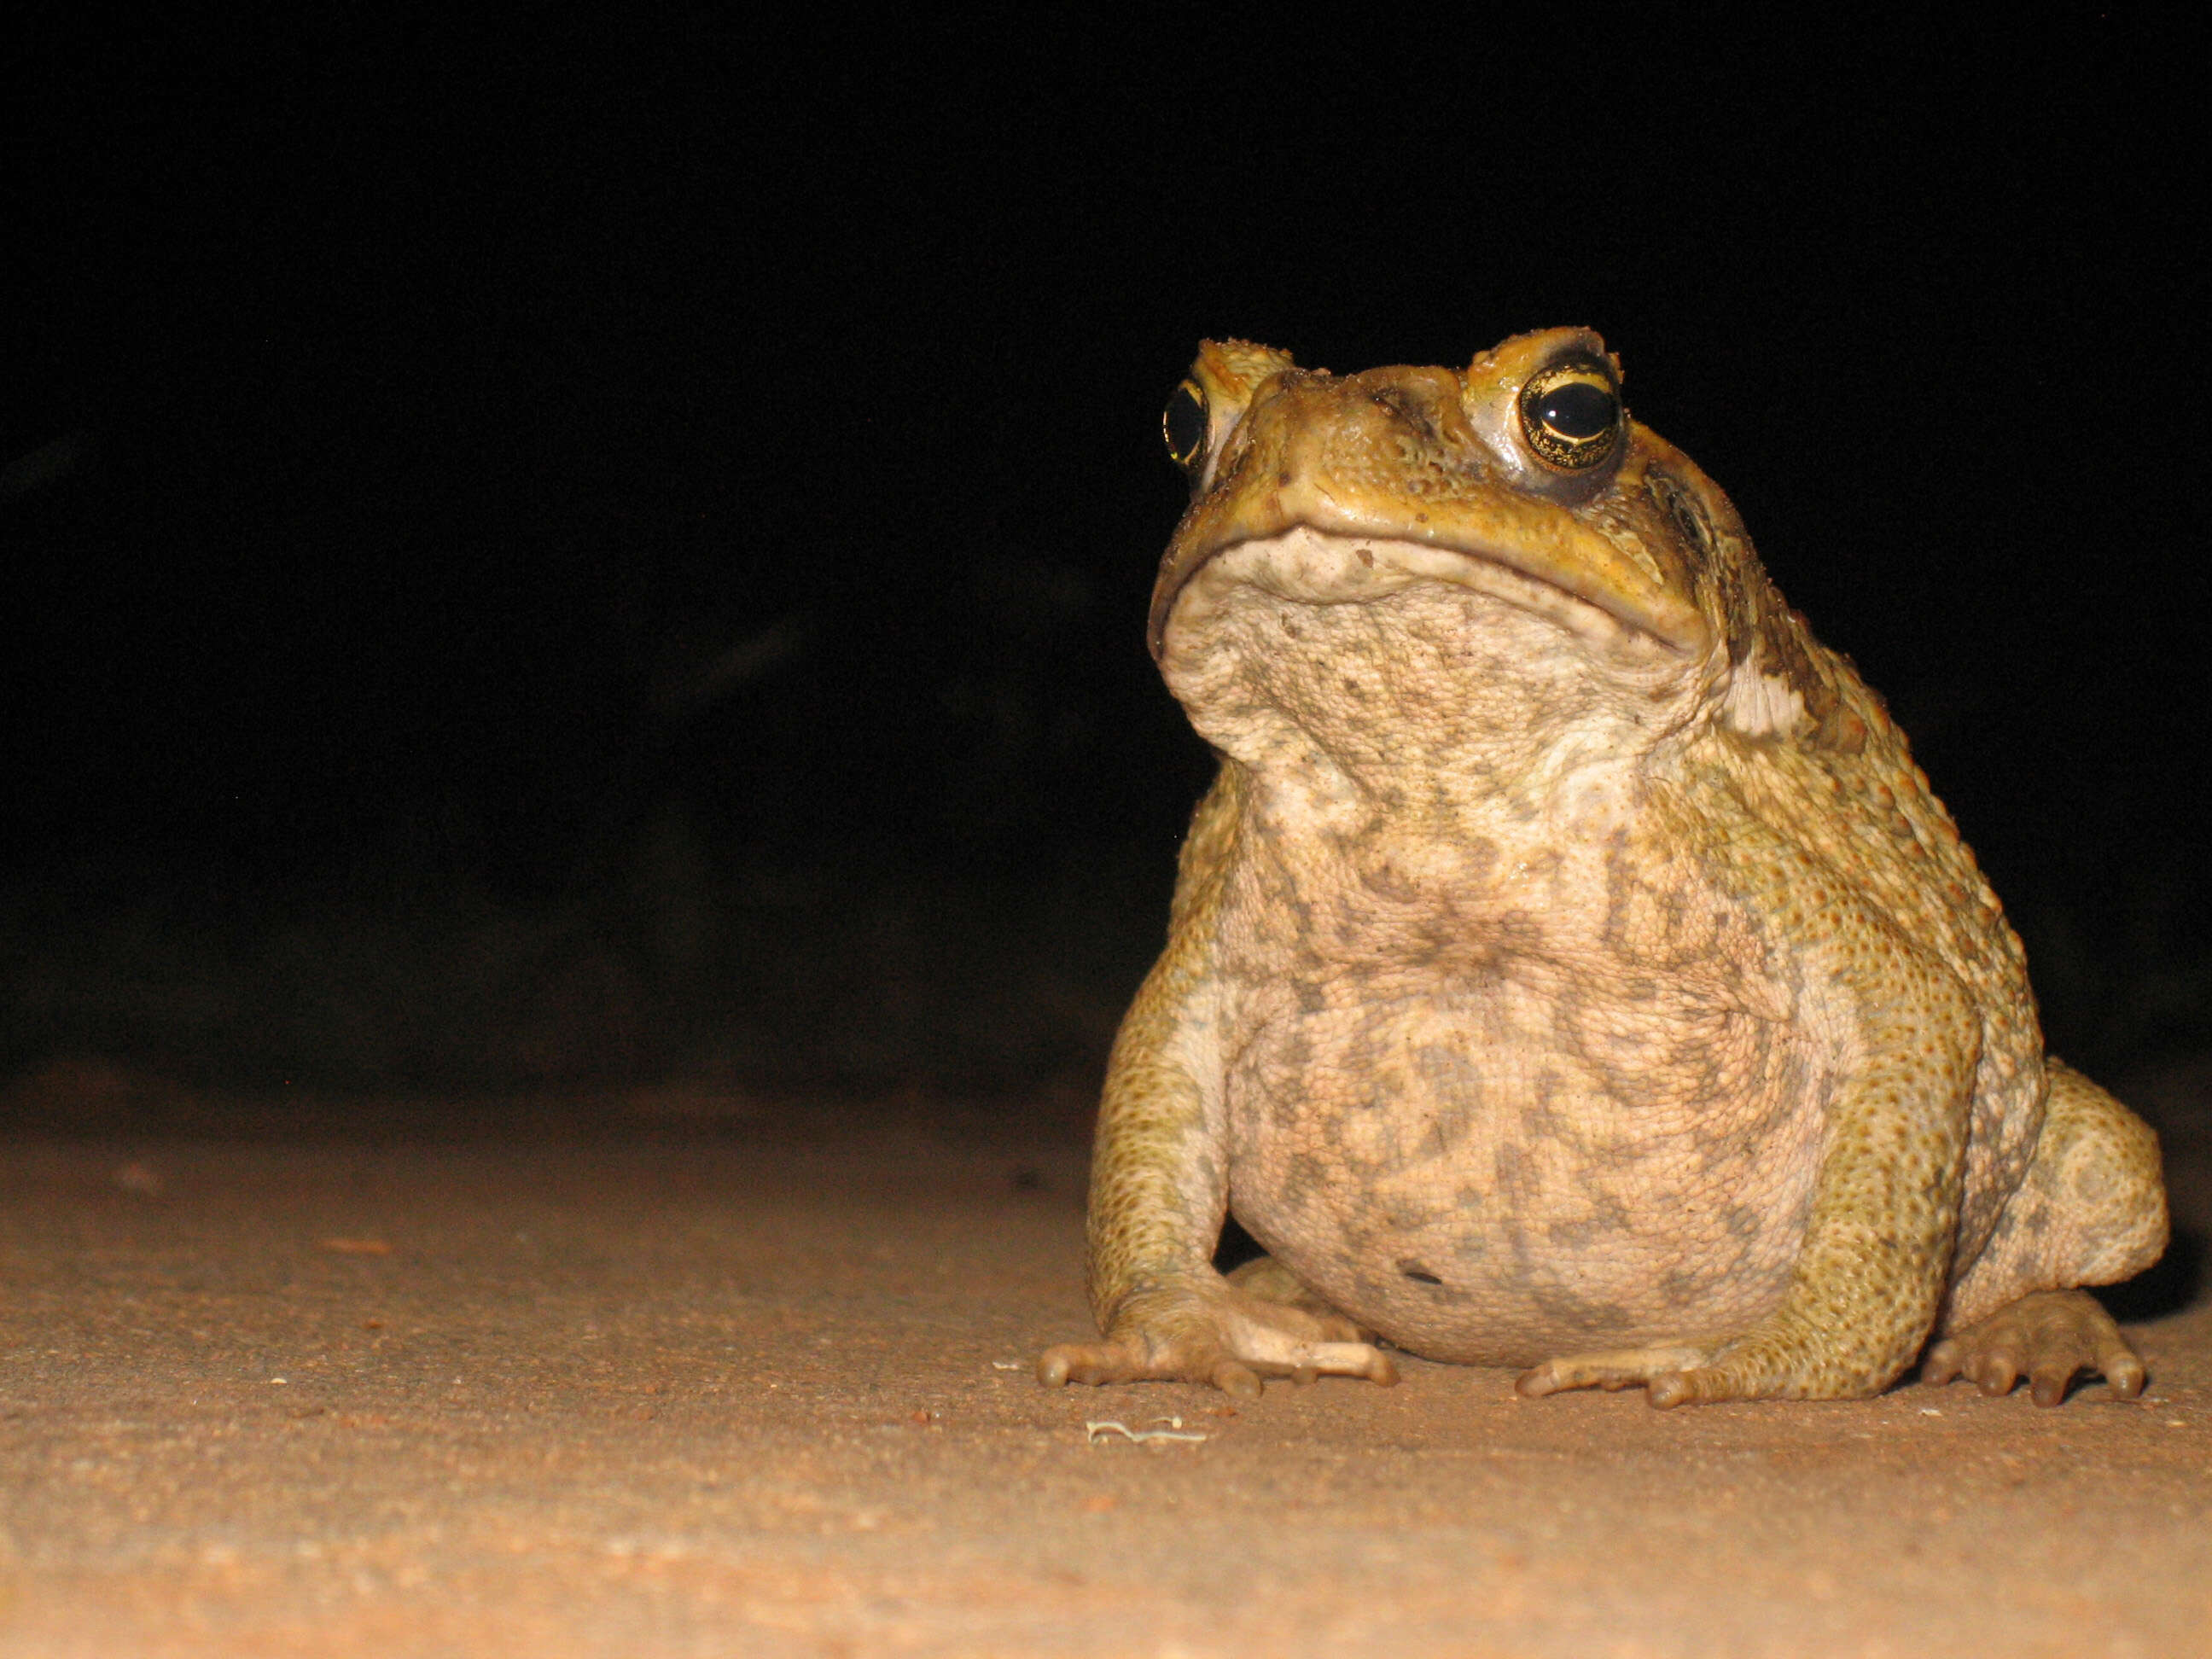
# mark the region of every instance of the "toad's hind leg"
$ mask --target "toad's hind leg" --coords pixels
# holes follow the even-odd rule
[[[2123,1399],[2139,1394],[2145,1380],[2142,1363],[2102,1307],[2075,1286],[2118,1282],[2155,1262],[2166,1243],[2167,1218],[2155,1136],[2125,1107],[2081,1073],[2051,1060],[2045,1121],[2030,1166],[1984,1251],[1953,1291],[1940,1325],[1943,1334],[1923,1361],[1923,1380],[1942,1384],[1964,1375],[1993,1395],[2006,1393],[2026,1374],[2038,1404],[2057,1405],[2077,1370],[2098,1370]]]
[[[2167,1217],[2156,1138],[2148,1126],[2106,1091],[2065,1064],[2051,1059],[2044,1122],[2029,1166],[1988,1243],[1949,1297],[1940,1327],[1947,1331],[1978,1322],[2006,1304],[2033,1291],[2118,1282],[2143,1270],[2159,1259],[2167,1239]]]

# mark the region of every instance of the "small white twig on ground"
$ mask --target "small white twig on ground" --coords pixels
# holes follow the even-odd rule
[[[1132,1443],[1164,1442],[1202,1443],[1210,1437],[1204,1432],[1182,1432],[1183,1420],[1179,1415],[1152,1419],[1152,1423],[1167,1426],[1132,1430],[1117,1420],[1091,1420],[1085,1423],[1087,1443],[1095,1444],[1111,1434],[1117,1433]]]

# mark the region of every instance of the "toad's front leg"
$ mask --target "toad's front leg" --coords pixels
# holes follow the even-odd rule
[[[1388,1384],[1397,1378],[1394,1363],[1339,1314],[1263,1294],[1266,1282],[1224,1279],[1211,1264],[1226,1209],[1225,1143],[1217,1085],[1208,1088],[1211,996],[1188,960],[1199,949],[1172,945],[1139,994],[1117,1041],[1101,1107],[1089,1203],[1089,1291],[1103,1341],[1054,1345],[1040,1357],[1036,1374],[1046,1385],[1176,1380],[1208,1384],[1248,1397],[1261,1392],[1263,1376],[1350,1375]]]
[[[1218,995],[1212,974],[1212,916],[1234,825],[1236,773],[1229,768],[1200,810],[1186,847],[1170,945],[1141,988],[1118,1035],[1108,1070],[1094,1152],[1088,1216],[1090,1296],[1103,1341],[1055,1345],[1039,1357],[1037,1376],[1047,1385],[1178,1379],[1255,1395],[1264,1376],[1351,1375],[1388,1384],[1396,1379],[1394,1363],[1339,1314],[1269,1295],[1265,1280],[1224,1279],[1211,1264],[1227,1208],[1227,1135],[1218,1043]]]
[[[1811,1213],[1788,1286],[1778,1307],[1745,1332],[1694,1334],[1644,1348],[1562,1356],[1528,1371],[1516,1385],[1528,1396],[1580,1387],[1644,1387],[1653,1406],[1755,1398],[1852,1398],[1879,1393],[1915,1360],[1933,1327],[1950,1266],[1980,1031],[1965,991],[1943,965],[1918,955],[1882,922],[1846,913],[1824,952],[1850,1034],[1827,1106],[1827,1130]]]

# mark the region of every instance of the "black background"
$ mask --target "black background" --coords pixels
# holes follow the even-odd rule
[[[1481,12],[1302,40],[1277,24],[1099,22],[1029,14],[905,23],[372,23],[31,28],[21,63],[6,331],[4,583],[10,1064],[81,1047],[219,1049],[251,1072],[257,991],[203,1018],[97,994],[166,939],[173,980],[237,975],[285,927],[415,929],[465,891],[478,918],[590,915],[563,936],[617,986],[552,998],[691,1006],[896,913],[906,984],[1059,928],[1084,1009],[1020,1064],[1087,1066],[1158,932],[1176,834],[1210,767],[1143,652],[1143,600],[1182,492],[1158,445],[1157,410],[1204,334],[1262,339],[1340,372],[1389,362],[1459,363],[1511,331],[1587,323],[1623,357],[1632,404],[1733,494],[1783,592],[1885,692],[2027,936],[2055,1030],[2078,1052],[2130,1061],[2206,1036],[2200,307],[2197,90],[2148,14],[2065,9],[1985,38],[1928,25],[1784,35],[1499,32]],[[812,918],[627,961],[618,903],[659,878],[661,908],[797,905]],[[705,1053],[616,1035],[525,1073],[665,1068]],[[454,1045],[398,1043],[367,1072],[452,1070]],[[866,1024],[881,985],[792,1015]],[[1075,969],[1085,916],[1106,910],[1120,942]],[[878,1048],[859,1072],[930,1070],[927,1045]],[[308,893],[344,891],[354,923],[297,921]]]

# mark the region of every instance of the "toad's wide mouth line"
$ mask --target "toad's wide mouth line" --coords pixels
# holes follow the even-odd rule
[[[1322,606],[1375,602],[1423,581],[1472,589],[1550,620],[1594,642],[1611,642],[1629,633],[1685,659],[1697,653],[1704,641],[1680,636],[1624,595],[1577,587],[1523,559],[1492,547],[1350,533],[1302,523],[1274,535],[1228,540],[1195,559],[1156,594],[1149,632],[1152,655],[1164,665],[1170,632],[1198,619],[1184,615],[1193,602],[1211,609],[1209,591],[1255,586],[1290,602]]]

